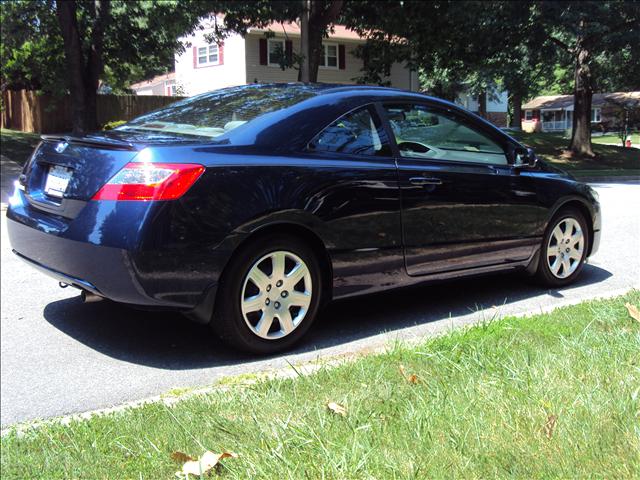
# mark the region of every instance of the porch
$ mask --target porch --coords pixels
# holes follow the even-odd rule
[[[569,110],[559,109],[541,109],[541,131],[545,132],[556,131],[562,131],[572,128],[572,116],[573,112]]]

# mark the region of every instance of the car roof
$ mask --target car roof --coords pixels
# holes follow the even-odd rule
[[[261,88],[294,88],[299,87],[312,92],[317,96],[334,96],[338,97],[347,96],[360,96],[386,98],[391,97],[411,97],[458,108],[460,107],[453,103],[443,99],[431,96],[418,92],[399,88],[358,84],[350,84],[314,83],[291,82],[289,83],[280,83],[260,84]]]
[[[299,88],[312,93],[312,96],[290,107],[258,117],[247,124],[247,128],[230,131],[227,137],[232,145],[257,145],[299,148],[304,145],[317,133],[327,125],[348,111],[366,104],[391,100],[399,102],[412,101],[428,102],[433,105],[438,105],[444,108],[457,111],[479,123],[494,136],[516,143],[518,142],[482,118],[449,101],[416,92],[395,88],[377,86],[316,83],[307,84],[299,82],[283,83],[260,84],[259,88],[264,89]],[[250,84],[239,88],[255,88],[257,84]]]

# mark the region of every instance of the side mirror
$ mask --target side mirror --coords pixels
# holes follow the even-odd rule
[[[513,153],[514,157],[514,161],[513,164],[515,168],[534,168],[537,164],[538,160],[534,150],[530,148],[516,148]]]

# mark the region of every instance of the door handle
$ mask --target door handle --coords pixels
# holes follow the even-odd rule
[[[443,181],[439,179],[434,177],[411,177],[409,180],[411,184],[416,185],[441,185]]]

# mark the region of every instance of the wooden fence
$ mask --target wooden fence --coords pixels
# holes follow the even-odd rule
[[[18,91],[6,91],[2,93],[1,127],[27,132],[46,133],[59,133],[71,131],[72,126],[70,100],[69,94],[58,98],[48,95],[37,95],[34,91],[22,90]],[[157,109],[181,99],[185,97],[165,96],[107,95],[97,95],[97,122],[100,127],[108,122],[122,120],[129,120],[147,112]]]

